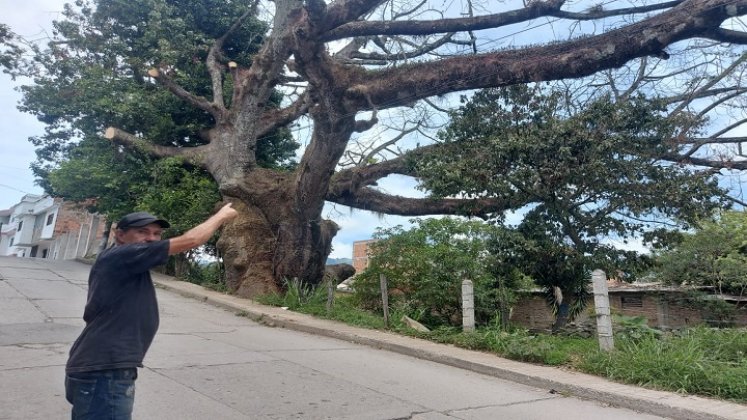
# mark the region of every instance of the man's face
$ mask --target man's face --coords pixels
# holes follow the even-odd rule
[[[124,244],[141,243],[147,243],[161,240],[161,237],[163,229],[160,225],[155,223],[140,227],[134,227],[124,230],[116,230],[116,238],[117,244],[124,245]]]

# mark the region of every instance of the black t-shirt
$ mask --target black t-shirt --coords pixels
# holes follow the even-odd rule
[[[85,328],[70,350],[70,355],[66,367],[66,372],[82,372],[121,368],[142,367],[142,361],[156,333],[159,323],[159,317],[155,291],[149,271],[152,267],[166,263],[168,256],[169,240],[155,242],[121,245],[107,249],[99,255],[90,272],[88,295],[83,318],[86,323]]]

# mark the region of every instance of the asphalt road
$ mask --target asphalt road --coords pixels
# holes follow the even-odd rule
[[[215,306],[159,289],[161,327],[141,370],[136,386],[135,419],[419,419],[423,420],[464,419],[540,420],[587,419],[622,420],[663,418],[583,400],[412,357],[325,337],[262,325]],[[64,397],[64,366],[69,348],[83,326],[82,317],[89,266],[77,262],[0,257],[0,412],[0,419],[69,419],[69,406]]]

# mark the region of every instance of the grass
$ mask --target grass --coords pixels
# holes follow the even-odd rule
[[[259,297],[257,301],[264,304],[288,308],[290,310],[337,321],[364,328],[377,329],[382,329],[386,327],[382,317],[367,311],[362,310],[354,305],[349,296],[344,295],[336,297],[331,310],[327,311],[327,292],[322,287],[314,290],[290,286],[286,294],[272,294]]]
[[[609,378],[616,381],[649,388],[712,397],[747,404],[747,331],[743,329],[727,329],[697,328],[676,332],[665,333],[628,320],[620,320],[617,324],[624,329],[615,334],[615,350],[611,352],[601,351],[595,338],[533,334],[524,329],[516,328],[503,332],[498,325],[488,325],[469,333],[454,327],[441,327],[426,333],[421,333],[407,327],[400,319],[402,315],[395,312],[391,316],[391,322],[388,329],[398,333],[453,345],[468,349],[484,351],[518,361],[564,367]],[[286,307],[291,310],[366,328],[386,329],[381,315],[358,308],[348,295],[337,296],[331,309],[327,310],[327,294],[323,287],[313,291],[291,286],[287,294],[265,296],[259,299],[260,303]]]
[[[745,355],[747,348],[747,332],[743,330],[719,330],[708,328],[697,328],[675,333],[669,333],[658,338],[649,336],[638,340],[624,339],[619,341],[614,352],[607,354],[596,352],[585,357],[578,366],[579,370],[607,377],[614,380],[646,387],[700,395],[741,402],[747,402],[747,359]]]

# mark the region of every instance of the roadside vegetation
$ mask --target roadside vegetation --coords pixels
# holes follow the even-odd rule
[[[259,302],[366,328],[387,329],[393,332],[469,349],[488,352],[513,360],[561,367],[605,377],[615,381],[646,387],[747,403],[747,328],[712,328],[733,325],[727,322],[735,307],[703,293],[695,293],[688,298],[688,305],[697,305],[705,313],[714,312],[713,304],[730,307],[718,310],[720,322],[707,326],[671,331],[664,331],[649,327],[643,317],[613,316],[615,351],[601,352],[597,339],[570,328],[554,331],[531,331],[506,322],[506,309],[514,305],[522,289],[542,286],[523,274],[522,268],[540,263],[533,256],[523,257],[521,250],[537,246],[508,230],[474,222],[445,219],[417,221],[415,228],[406,231],[398,227],[381,231],[368,269],[355,278],[353,294],[336,294],[331,305],[326,287],[314,288],[293,283],[287,284],[287,293],[262,296]],[[747,264],[737,267],[739,250],[743,242],[733,241],[731,248],[705,255],[687,239],[704,234],[697,229],[677,245],[657,254],[651,264],[655,268],[641,273],[648,280],[668,280],[661,275],[662,265],[675,256],[697,266],[719,266],[702,258],[728,262],[729,275],[747,272]],[[471,332],[462,332],[459,308],[459,286],[463,278],[472,278],[475,287],[476,329]],[[385,326],[378,279],[383,273],[388,279],[390,323]],[[731,226],[743,213],[731,212],[703,225],[709,233],[721,223]],[[417,332],[402,321],[405,315],[431,328],[429,332]],[[730,277],[731,290],[742,291],[738,281]],[[732,231],[732,237],[743,234]]]
[[[517,361],[563,367],[608,378],[612,380],[654,389],[678,392],[747,403],[747,331],[743,329],[718,329],[703,327],[678,331],[664,332],[647,327],[640,319],[616,319],[615,351],[607,353],[600,350],[597,339],[568,335],[555,335],[531,332],[526,329],[513,327],[505,331],[499,322],[488,323],[469,333],[453,326],[441,326],[429,332],[418,332],[406,326],[401,320],[402,313],[394,311],[389,330],[397,333],[469,349],[488,352]],[[286,295],[269,295],[258,299],[261,303],[285,307],[291,310],[366,328],[386,329],[381,313],[361,309],[355,302],[355,296],[337,295],[331,310],[327,310],[327,292],[321,288],[314,290],[291,287]]]
[[[562,367],[644,387],[747,403],[747,328],[713,328],[733,325],[729,321],[736,307],[702,292],[694,293],[681,303],[696,306],[719,322],[695,328],[671,331],[663,331],[647,326],[645,318],[613,316],[615,351],[601,352],[596,338],[581,334],[571,328],[555,331],[532,331],[509,323],[506,314],[516,302],[521,290],[541,286],[523,273],[522,267],[539,264],[532,254],[524,260],[520,249],[531,249],[531,244],[512,231],[480,223],[450,219],[431,219],[417,222],[415,227],[407,231],[398,227],[380,231],[377,254],[372,258],[368,269],[356,277],[353,294],[335,293],[331,301],[327,287],[314,287],[294,282],[286,284],[286,292],[260,296],[259,302],[360,327],[383,330],[493,354],[518,361]],[[747,273],[747,264],[740,265],[743,241],[719,241],[719,252],[705,253],[689,239],[712,233],[721,224],[730,229],[732,237],[742,237],[744,232],[733,226],[743,213],[729,212],[684,237],[680,243],[656,254],[650,270],[641,274],[648,280],[668,281],[669,277],[661,275],[663,264],[671,264],[672,259],[688,261],[691,266],[711,268],[725,264],[719,282],[712,281],[710,285],[726,287],[737,293],[744,291],[744,281],[737,273]],[[459,311],[459,286],[463,278],[474,278],[477,326],[474,332],[462,332]],[[227,290],[222,280],[220,263],[192,267],[184,279],[220,291]],[[378,280],[381,273],[388,278],[390,323],[385,325]],[[431,329],[427,332],[419,332],[407,326],[403,319],[406,315]]]

